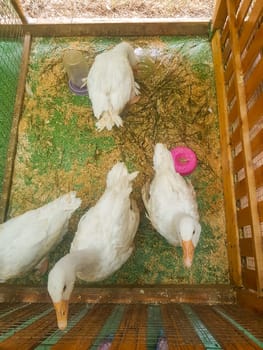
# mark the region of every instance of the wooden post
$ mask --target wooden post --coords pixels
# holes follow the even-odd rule
[[[15,10],[20,18],[22,23],[24,24],[28,24],[28,22],[24,14],[23,8],[22,7],[19,1],[20,0],[11,0],[11,4],[12,4]]]
[[[227,238],[227,248],[230,273],[230,277],[236,286],[242,286],[241,269],[241,263],[239,245],[239,241],[236,211],[234,186],[234,182],[232,172],[232,161],[229,134],[227,104],[224,76],[220,36],[220,32],[218,29],[212,39],[212,48],[215,72],[216,80],[217,99],[218,107],[220,131],[222,165],[223,175],[223,181],[226,222]]]

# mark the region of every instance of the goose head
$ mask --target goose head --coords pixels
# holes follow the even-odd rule
[[[179,232],[181,240],[181,242],[183,250],[183,255],[184,265],[188,268],[190,268],[192,264],[194,256],[194,251],[199,239],[201,228],[200,224],[195,219],[190,216],[186,215],[183,215],[179,221]]]
[[[76,277],[76,272],[74,266],[71,262],[70,254],[67,254],[62,258],[58,261],[49,273],[48,278],[48,292],[52,300],[56,313],[58,328],[64,330],[67,326],[68,311],[69,301],[74,285]]]

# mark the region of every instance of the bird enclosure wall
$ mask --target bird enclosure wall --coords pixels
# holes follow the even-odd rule
[[[230,288],[218,289],[220,297],[211,298],[207,292],[204,299],[215,302],[229,302],[234,300],[232,286],[245,287],[237,290],[238,300],[253,307],[262,308],[262,299],[257,299],[262,293],[263,264],[262,257],[262,99],[262,5],[260,1],[242,1],[217,1],[212,23],[212,48],[216,82],[221,144],[221,149],[214,138],[205,141],[209,151],[213,148],[218,151],[214,157],[222,160],[226,224],[228,261],[231,281]],[[11,42],[18,38],[20,49],[12,51],[18,62],[11,67],[20,68],[20,80],[16,70],[12,73],[16,82],[11,85],[12,91],[17,91],[17,100],[14,108],[14,99],[8,104],[10,116],[14,109],[12,124],[7,165],[5,169],[5,177],[1,200],[1,214],[3,222],[9,209],[10,194],[13,186],[14,197],[18,193],[19,179],[12,184],[18,125],[22,112],[27,116],[30,107],[24,108],[24,88],[27,88],[27,102],[34,92],[25,80],[37,74],[35,56],[40,55],[37,48],[45,47],[47,51],[42,51],[48,56],[48,40],[52,42],[56,54],[58,46],[76,45],[75,41],[50,38],[50,26],[27,25],[20,7],[17,7],[21,20],[10,6],[1,29],[2,37]],[[93,39],[91,49],[95,52],[96,44],[104,49],[105,42],[115,43],[118,35],[143,35],[164,34],[168,36],[160,41],[154,39],[160,49],[166,45],[174,49],[179,43],[168,35],[195,34],[204,34],[204,29],[208,30],[208,25],[203,23],[167,25],[159,24],[152,24],[148,27],[143,23],[134,25],[116,24],[104,25],[104,36],[106,28],[115,37],[98,40]],[[130,295],[117,299],[114,290],[94,291],[87,297],[83,291],[77,293],[73,299],[77,301],[77,295],[88,302],[97,302],[96,292],[109,301],[129,302],[133,300],[165,302],[183,300],[196,303],[201,292],[193,292],[189,299],[185,289],[179,297],[176,289],[158,286],[154,289],[135,289],[133,297]],[[18,285],[12,290],[5,285],[1,290],[3,300],[32,301],[41,300],[48,301],[46,294],[38,290],[24,289]],[[98,35],[102,33],[100,26],[64,25],[58,27],[54,26],[54,35],[61,37],[70,37],[74,35],[84,35],[87,29],[89,34]],[[206,265],[213,279],[212,285],[222,284],[229,285],[227,272],[228,266],[224,265],[222,270],[210,259]],[[181,280],[187,283],[202,283],[202,272],[197,278],[188,272],[185,277],[179,268],[176,283]],[[207,111],[210,122],[209,129],[213,130],[218,121]],[[199,138],[200,156],[204,135],[196,131],[194,142]],[[222,250],[218,249],[216,257],[225,260],[224,244],[221,245]],[[44,69],[57,68],[55,60],[50,59]],[[61,99],[55,99],[56,109],[65,108]],[[144,44],[149,38],[131,38],[130,39]],[[212,202],[221,202],[221,195],[209,198]],[[224,220],[217,224],[219,232],[224,230]],[[164,130],[162,140],[169,140],[170,134]],[[46,99],[47,111],[55,107]],[[188,45],[195,48],[197,41],[203,43],[200,38]],[[163,107],[158,102],[155,106],[160,114]],[[197,105],[197,101],[202,99],[196,95],[196,99],[191,101],[192,105]],[[183,68],[183,59],[173,61]],[[199,75],[206,78],[207,71],[198,71]],[[32,185],[33,179],[27,176],[25,182]],[[203,247],[209,248],[210,241],[205,239]],[[28,76],[29,55],[33,57]],[[206,164],[207,158],[201,159],[200,168]],[[96,157],[103,151],[96,145]],[[82,48],[82,38],[77,38],[77,44]],[[5,138],[10,138],[8,128],[4,128],[6,134]],[[209,205],[204,200],[203,214]],[[22,56],[21,43],[24,38],[24,51]],[[206,114],[202,114],[199,123],[205,120]],[[31,135],[40,144],[40,134],[36,137]],[[168,254],[166,245],[163,249],[163,255]],[[21,122],[20,131],[25,127],[25,122]],[[211,86],[211,95],[207,95],[207,99],[213,99]],[[147,139],[143,147],[149,147]],[[220,181],[216,183],[217,189],[221,185]],[[224,240],[224,236],[220,232],[219,237]],[[184,117],[184,111],[177,110]],[[209,237],[209,228],[207,224],[206,229]],[[191,55],[195,56],[195,51],[191,50]],[[200,178],[200,173],[196,173],[196,178]],[[210,84],[211,80],[207,79],[205,83]],[[70,101],[74,105],[74,96]],[[147,233],[142,239],[148,239]],[[3,54],[8,51],[4,47]],[[202,67],[210,65],[206,62]],[[213,288],[211,293],[217,294]],[[173,74],[170,69],[168,76]],[[111,148],[111,138],[108,144]],[[9,58],[2,58],[11,62]],[[38,38],[43,35],[47,38]],[[199,85],[196,79],[195,86]],[[184,90],[183,95],[188,96]],[[47,142],[46,149],[50,146]]]
[[[69,323],[69,335],[56,331],[56,322],[46,290],[46,277],[41,278],[41,288],[22,282],[0,285],[1,316],[4,326],[0,339],[7,348],[13,348],[19,341],[20,335],[25,341],[24,348],[50,348],[57,343],[58,348],[63,348],[73,339],[78,345],[85,339],[83,348],[93,345],[94,350],[105,337],[112,333],[116,334],[113,348],[117,349],[122,340],[123,350],[130,341],[131,349],[143,344],[142,348],[153,348],[163,331],[171,349],[182,345],[203,348],[227,348],[233,339],[240,349],[262,348],[262,323],[253,324],[254,313],[245,320],[244,309],[234,305],[230,307],[178,305],[183,303],[192,304],[235,304],[237,295],[238,304],[263,312],[263,251],[262,247],[263,221],[262,205],[263,179],[262,175],[263,153],[262,131],[263,127],[262,102],[262,24],[263,6],[261,0],[217,1],[212,21],[211,41],[214,65],[209,64],[208,38],[187,38],[186,46],[172,36],[181,34],[202,35],[208,30],[208,23],[152,23],[148,26],[143,23],[108,23],[101,25],[27,25],[21,6],[16,6],[19,16],[8,5],[1,21],[1,61],[12,67],[7,75],[0,64],[6,86],[0,92],[7,102],[5,119],[9,121],[9,126],[1,128],[4,132],[5,150],[2,154],[1,167],[5,163],[0,207],[1,221],[5,221],[10,209],[15,213],[25,209],[29,202],[34,203],[35,192],[23,192],[22,181],[33,188],[36,184],[33,175],[38,172],[30,169],[27,154],[18,153],[30,144],[23,138],[17,150],[17,134],[27,129],[31,131],[30,138],[39,146],[48,127],[56,131],[63,125],[63,133],[71,138],[75,137],[69,130],[77,131],[80,125],[85,132],[90,133],[90,125],[75,116],[71,119],[66,115],[66,128],[60,119],[52,120],[49,114],[53,113],[60,117],[60,112],[68,109],[61,98],[56,98],[52,103],[52,90],[55,94],[59,88],[54,85],[52,79],[45,79],[45,74],[51,68],[61,83],[65,77],[59,71],[62,65],[58,58],[66,46],[81,49],[88,43],[77,35],[94,35],[89,46],[93,54],[117,42],[126,35],[131,42],[140,43],[144,50],[153,53],[166,52],[162,63],[171,62],[179,66],[181,71],[167,70],[164,78],[158,86],[158,75],[144,70],[144,77],[156,83],[154,87],[157,98],[151,113],[158,116],[152,118],[154,126],[151,130],[143,127],[146,133],[150,130],[156,136],[156,126],[163,117],[162,141],[170,141],[175,135],[179,141],[186,139],[199,151],[199,168],[192,178],[201,183],[199,190],[203,217],[213,205],[212,219],[205,222],[203,239],[196,264],[192,271],[184,272],[178,262],[175,267],[168,259],[168,273],[164,276],[170,285],[161,285],[158,271],[150,275],[147,266],[142,270],[156,282],[149,287],[144,285],[112,286],[115,277],[103,286],[78,288],[72,296],[72,306]],[[140,270],[140,265],[136,258],[152,259],[151,269],[173,251],[158,237],[149,235],[147,224],[144,220],[138,242],[145,241],[150,249],[133,257],[134,270]],[[174,122],[167,112],[168,102],[162,103],[161,88],[170,85],[174,90],[173,99],[176,94],[190,103],[193,113],[189,116],[184,109],[177,108],[176,113],[188,122],[188,134],[184,124],[177,123],[178,134],[173,134]],[[107,165],[108,154],[104,150],[113,146],[112,138],[108,137],[102,148],[94,137],[92,143],[95,163],[90,166],[90,171],[98,177],[98,157],[103,156]],[[147,151],[155,139],[146,138],[142,146],[138,143],[134,130],[127,126],[127,142],[135,147],[126,159],[132,167],[138,145]],[[86,104],[86,97],[69,96],[76,115]],[[198,94],[192,93],[192,89],[178,90],[179,83],[184,84],[184,79],[180,72],[186,72]],[[44,95],[35,103],[33,96],[41,93],[31,82],[31,77],[37,77],[43,84]],[[213,103],[213,78],[210,74],[210,67],[214,70],[217,95],[218,120]],[[44,105],[35,121],[31,113],[40,100]],[[68,185],[63,176],[54,176],[55,182],[62,185],[64,191]],[[19,161],[24,157],[24,167],[18,167],[14,177],[15,155]],[[183,58],[175,50],[187,47],[191,49]],[[202,69],[192,60],[202,52]],[[188,59],[196,70],[193,76],[185,63]],[[41,188],[38,200],[48,192],[48,184]],[[104,184],[95,180],[91,183],[99,191]],[[161,246],[160,254],[152,257],[151,250]],[[211,190],[220,188],[222,182],[224,190],[215,196]],[[44,141],[44,149],[49,151],[51,137]],[[209,175],[209,193],[206,180],[201,182],[204,173]],[[82,180],[80,173],[70,173],[73,179]],[[130,276],[130,270],[124,270],[122,282]],[[181,334],[180,326],[188,331],[189,339]],[[202,132],[208,129],[214,134],[206,138]],[[230,331],[227,339],[219,331],[223,329]],[[166,38],[151,38],[146,35],[166,35]],[[66,167],[71,163],[59,158],[59,162]],[[207,84],[204,89],[198,90],[199,82]],[[122,147],[124,140],[121,134],[117,140]],[[60,251],[53,253],[54,261],[59,258]],[[216,137],[219,120],[220,144]],[[68,236],[68,244],[62,253],[66,253],[72,236]],[[90,146],[85,142],[77,146],[84,146],[88,151]],[[225,264],[217,267],[214,258]],[[146,63],[152,66],[156,63],[153,58]],[[81,191],[81,182],[76,182],[76,189]],[[37,306],[27,304],[35,302],[45,303]],[[49,152],[40,154],[38,160],[45,157]],[[212,230],[209,225],[214,219],[216,223]],[[160,304],[140,307],[136,304]],[[200,100],[206,107],[198,109]],[[219,204],[224,202],[224,208],[217,210]],[[69,92],[60,87],[63,96]],[[141,158],[142,164],[146,159],[152,166],[152,160]],[[91,330],[86,328],[90,323],[94,326]],[[171,85],[170,77],[178,86]],[[135,118],[138,111],[135,105],[134,110]],[[7,55],[11,47],[12,57]],[[50,47],[55,54],[51,58]],[[9,99],[7,91],[14,95]],[[13,327],[17,333],[12,337]],[[210,272],[207,278],[203,271]],[[212,235],[211,231],[217,231],[217,235]],[[104,311],[108,321],[104,321]],[[228,265],[225,258],[228,254]]]
[[[263,84],[262,80],[263,72],[262,41],[263,27],[262,23],[263,9],[262,2],[258,0],[228,1],[217,1],[212,27],[214,32],[212,42],[217,86],[218,106],[220,118],[225,201],[228,238],[228,252],[231,275],[235,285],[242,286],[262,296],[263,292],[263,247],[262,243],[263,231],[263,141],[262,135],[263,129]]]

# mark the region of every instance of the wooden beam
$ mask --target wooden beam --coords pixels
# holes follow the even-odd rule
[[[224,0],[217,0],[215,4],[215,9],[213,14],[212,23],[212,30],[222,29],[226,20],[227,16],[227,12],[226,1]]]
[[[237,299],[237,303],[241,306],[251,309],[256,312],[263,314],[263,298],[258,296],[257,293],[243,289],[237,289],[236,291]]]
[[[22,56],[21,61],[20,73],[17,90],[15,103],[13,117],[12,125],[9,142],[5,173],[3,181],[3,186],[1,199],[0,204],[0,224],[5,220],[9,201],[9,197],[11,189],[12,176],[13,172],[13,168],[16,151],[18,132],[18,125],[23,106],[24,94],[29,59],[30,53],[31,41],[31,37],[28,33],[24,39],[24,44]]]
[[[85,23],[62,23],[56,24],[52,23],[40,24],[29,24],[18,26],[17,27],[25,33],[29,32],[32,36],[39,37],[63,37],[86,36],[118,36],[122,37],[127,36],[142,36],[165,35],[208,35],[209,25],[209,19],[204,19],[177,19],[143,19],[138,20],[134,19],[116,20],[91,20]],[[0,30],[4,31],[8,33],[14,26],[10,25],[1,25]]]
[[[230,277],[234,284],[238,286],[242,286],[241,271],[241,266],[239,244],[238,228],[237,224],[234,185],[232,170],[233,168],[231,152],[228,120],[227,102],[223,67],[222,54],[220,42],[220,32],[217,30],[212,40],[212,48],[215,72],[217,96],[219,118],[220,132],[221,150],[223,177],[224,198],[226,218],[227,244],[228,257],[230,272]]]
[[[75,288],[72,294],[70,302],[73,303],[123,303],[127,304],[134,303],[176,303],[180,302],[191,303],[207,303],[211,304],[224,303],[235,303],[235,294],[233,288],[228,285],[175,285],[177,286],[141,287],[113,287],[101,288],[81,287]],[[8,285],[4,284],[0,286],[0,302],[28,302],[32,303],[37,302],[51,302],[46,288],[34,287],[24,287],[17,285]]]
[[[23,6],[22,8],[21,4],[19,0],[11,0],[11,4],[12,4],[20,19],[23,24],[27,24],[28,22],[24,13]]]

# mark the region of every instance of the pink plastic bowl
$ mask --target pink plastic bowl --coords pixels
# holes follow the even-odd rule
[[[175,169],[179,174],[184,175],[188,175],[193,172],[197,165],[197,158],[195,153],[190,148],[182,146],[171,149],[171,153],[173,158]]]

